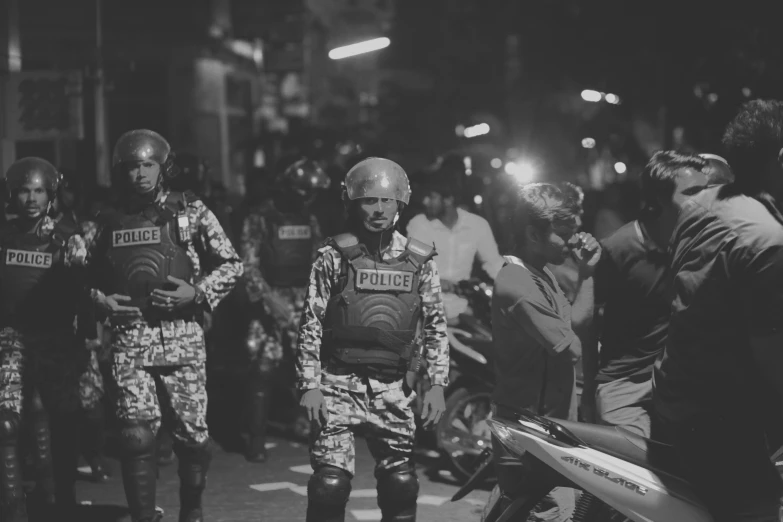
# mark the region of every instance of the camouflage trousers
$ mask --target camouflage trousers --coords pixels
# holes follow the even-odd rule
[[[310,458],[313,469],[328,465],[337,467],[355,475],[355,433],[361,430],[365,435],[369,449],[376,462],[376,469],[392,469],[412,459],[414,446],[415,424],[414,413],[411,406],[416,394],[405,387],[402,380],[387,383],[367,378],[346,380],[343,376],[333,376],[323,372],[320,390],[324,396],[328,412],[328,420],[321,430],[312,433],[310,448]]]
[[[269,293],[270,299],[275,301],[279,306],[273,307],[264,301],[260,301],[256,312],[250,322],[246,341],[248,353],[253,369],[262,375],[268,375],[278,369],[286,358],[293,360],[293,352],[296,348],[300,318],[304,307],[306,288],[294,287],[272,287]]]
[[[172,366],[142,366],[118,363],[115,356],[112,366],[113,388],[116,398],[116,412],[118,420],[141,420],[149,423],[154,433],[160,428],[161,422],[165,421],[175,439],[183,443],[197,445],[206,442],[209,438],[206,420],[207,403],[205,362],[195,362],[186,365]]]
[[[22,334],[10,328],[5,328],[0,333],[0,410],[9,410],[21,415],[26,401],[30,400],[34,392],[38,393],[46,410],[52,414],[65,415],[77,412],[79,405],[79,373],[87,355],[79,347],[75,337],[67,333],[60,335],[31,336]]]

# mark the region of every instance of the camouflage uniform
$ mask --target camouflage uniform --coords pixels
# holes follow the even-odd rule
[[[319,249],[320,254],[312,268],[306,303],[300,329],[297,356],[298,386],[301,391],[320,389],[324,396],[328,412],[328,422],[319,433],[315,433],[310,446],[311,463],[315,471],[328,465],[344,470],[353,476],[355,469],[354,433],[358,427],[367,428],[368,445],[376,462],[376,477],[380,480],[384,473],[410,463],[414,446],[415,421],[411,405],[416,393],[407,388],[403,380],[380,380],[366,375],[329,373],[329,362],[321,359],[321,347],[325,313],[332,291],[339,283],[341,255],[332,245]],[[433,385],[446,387],[448,383],[449,360],[445,316],[440,296],[440,280],[435,262],[429,259],[421,268],[418,290],[422,304],[424,343],[429,376]],[[384,254],[384,260],[389,260],[402,254],[406,246],[406,237],[394,231],[389,249]]]
[[[122,427],[121,442],[125,447],[123,458],[123,479],[132,515],[138,520],[155,520],[155,485],[156,463],[154,438],[165,416],[175,442],[174,449],[179,458],[181,516],[187,512],[201,512],[201,496],[211,455],[206,417],[207,404],[204,331],[196,320],[174,319],[151,323],[142,318],[130,321],[110,320],[111,337],[110,348],[113,398],[116,402],[116,415]],[[192,268],[193,280],[189,282],[205,296],[204,305],[213,310],[232,289],[243,270],[242,264],[214,214],[198,199],[189,199],[184,211],[190,238],[185,249]],[[97,247],[106,243],[102,237],[106,229],[101,226],[87,262],[98,263],[106,254]],[[157,201],[162,202],[169,196],[169,191],[160,191]],[[96,266],[95,275],[100,278],[100,270]]]
[[[105,394],[105,387],[99,364],[98,350],[98,345],[94,343],[90,343],[87,347],[89,354],[89,358],[85,367],[79,379],[80,400],[82,409],[86,411],[95,409],[101,402]],[[93,243],[98,230],[98,224],[93,221],[86,220],[80,222],[81,235],[84,239],[85,243],[89,245]],[[97,337],[97,330],[94,324],[86,325],[79,324],[79,327],[87,341],[94,341]]]
[[[79,375],[88,355],[79,344],[72,326],[84,289],[81,267],[87,255],[87,247],[83,238],[78,235],[70,235],[61,251],[63,259],[54,261],[55,265],[62,263],[66,271],[59,275],[57,289],[67,301],[60,302],[57,310],[73,310],[73,318],[69,321],[66,316],[51,317],[45,312],[31,324],[12,320],[0,329],[0,416],[6,424],[22,417],[31,424],[35,441],[34,454],[37,488],[44,501],[50,503],[55,500],[64,507],[75,503],[74,486],[76,467],[76,435],[72,431],[79,406]],[[14,444],[3,445],[4,479],[9,482],[2,486],[10,490],[3,492],[0,505],[21,494],[21,477],[12,468],[17,465]],[[58,221],[44,215],[39,226],[39,237],[48,237],[55,229]],[[35,328],[42,324],[49,327]],[[49,435],[51,429],[52,435],[50,444]],[[7,227],[15,226],[12,221]]]
[[[163,405],[172,408],[167,413],[174,415],[174,437],[184,443],[204,443],[208,438],[205,416],[207,401],[205,386],[205,351],[203,330],[197,322],[177,319],[153,324],[140,320],[132,322],[111,322],[112,375],[117,385],[117,416],[121,419],[137,419],[149,421],[155,433],[160,426],[162,414],[156,391],[159,384],[171,403]],[[188,244],[187,253],[194,268],[195,279],[194,286],[200,288],[210,309],[214,309],[220,301],[232,288],[243,271],[241,262],[214,215],[200,200],[188,204],[187,213],[192,241]],[[200,256],[195,247],[198,243],[203,245],[207,252]],[[156,372],[150,372],[145,369],[165,367]],[[161,199],[168,193],[162,192]]]

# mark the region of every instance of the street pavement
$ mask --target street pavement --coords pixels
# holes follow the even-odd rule
[[[250,464],[238,453],[232,453],[216,447],[204,500],[206,520],[212,522],[285,522],[304,521],[306,510],[306,487],[311,471],[306,445],[281,438],[273,438],[267,443],[270,457],[266,464]],[[439,462],[432,454],[420,449],[417,456],[420,491],[418,503],[418,520],[424,522],[457,522],[478,521],[490,487],[473,492],[463,500],[451,503],[450,498],[459,487],[447,471],[439,469]],[[116,522],[127,516],[118,463],[110,459],[113,475],[109,482],[102,484],[80,481],[77,490],[78,500],[84,504],[78,519],[84,522]],[[381,517],[376,501],[375,480],[373,474],[374,463],[363,439],[357,437],[357,473],[352,482],[352,493],[347,509],[346,521],[380,521]],[[163,521],[178,519],[178,480],[175,463],[160,469],[157,503],[166,512]]]

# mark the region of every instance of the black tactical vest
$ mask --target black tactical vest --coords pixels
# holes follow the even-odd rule
[[[435,255],[434,247],[410,238],[403,253],[395,259],[380,261],[371,256],[353,234],[342,234],[328,240],[328,244],[339,251],[342,257],[340,287],[334,289],[326,307],[323,344],[329,358],[336,361],[338,365],[361,365],[371,367],[390,377],[396,377],[404,374],[418,341],[418,336],[422,321],[419,287],[422,266]]]
[[[171,319],[176,317],[151,307],[150,296],[154,289],[174,290],[177,286],[166,279],[169,275],[189,282],[193,274],[193,265],[187,253],[187,247],[192,241],[186,207],[187,203],[186,194],[172,191],[163,203],[152,203],[137,213],[110,212],[101,217],[105,224],[102,249],[105,253],[106,268],[102,278],[105,293],[131,296],[130,306],[139,307],[148,320],[161,319]],[[194,315],[189,311],[188,316]]]
[[[63,263],[64,249],[69,239],[77,230],[76,224],[66,219],[60,219],[50,234],[40,238],[37,234],[21,232],[13,222],[6,224],[0,232],[0,326],[11,326],[21,331],[36,330],[41,331],[46,330],[59,331],[72,327],[76,312],[76,305],[83,290],[72,273],[68,273]]]
[[[261,264],[265,280],[272,286],[291,287],[302,287],[307,286],[311,269],[314,244],[313,232],[309,216],[298,214],[283,214],[276,212],[268,212],[264,215],[270,234],[269,243],[262,246]]]

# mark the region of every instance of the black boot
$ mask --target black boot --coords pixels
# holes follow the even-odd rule
[[[84,444],[84,449],[83,454],[91,470],[91,479],[95,482],[101,483],[107,481],[110,475],[109,469],[106,465],[104,457],[104,452],[106,440],[106,429],[103,403],[100,403],[93,408],[84,412],[84,418],[83,422],[84,434],[83,438]]]
[[[23,490],[22,471],[18,454],[19,416],[15,413],[7,410],[0,412],[0,465],[3,471],[0,475],[0,520],[8,522],[27,522],[26,498]]]
[[[48,415],[44,409],[39,396],[36,394],[31,402],[30,409],[30,428],[32,432],[32,458],[34,466],[35,484],[33,495],[36,505],[54,505],[56,501],[54,473],[52,457],[51,434]]]
[[[159,515],[156,511],[156,489],[157,467],[155,436],[147,423],[143,421],[126,421],[120,432],[120,447],[122,452],[121,463],[123,483],[130,513],[134,522],[158,520]]]
[[[180,503],[179,522],[203,522],[202,494],[206,486],[207,473],[212,459],[210,442],[208,441],[198,446],[190,446],[182,444],[177,444],[176,451],[179,461],[178,472],[180,479]]]
[[[263,463],[267,461],[268,455],[265,447],[266,441],[266,436],[267,422],[269,410],[269,393],[257,384],[251,387],[251,391],[248,398],[248,428],[249,436],[248,445],[246,449],[246,460],[255,463]]]

